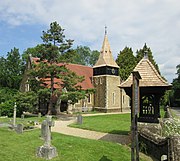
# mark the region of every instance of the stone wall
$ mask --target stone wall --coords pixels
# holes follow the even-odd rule
[[[139,139],[140,145],[140,149],[141,149],[145,150],[143,151],[150,155],[157,159],[157,160],[161,160],[161,156],[163,155],[167,155],[168,157],[168,140],[165,138],[160,136],[160,135],[153,133],[149,130],[144,128],[145,129],[142,129],[139,133]]]
[[[141,125],[140,124],[139,133],[139,137],[140,149],[143,149],[143,151],[152,156],[158,160],[161,160],[162,155],[166,155],[168,159],[168,161],[180,161],[180,135],[175,135],[167,137],[162,137],[161,134],[161,130],[158,126],[158,124],[156,125],[151,124],[151,126],[150,126],[146,124],[144,127]]]

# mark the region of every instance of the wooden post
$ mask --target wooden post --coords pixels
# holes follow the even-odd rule
[[[141,79],[141,77],[139,73],[139,72],[134,71],[133,73],[132,71],[133,77],[132,94],[132,100],[131,117],[131,161],[139,161],[139,151],[138,134],[138,130],[137,123],[139,107],[139,79]]]

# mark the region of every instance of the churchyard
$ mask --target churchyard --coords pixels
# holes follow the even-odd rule
[[[130,149],[129,145],[123,145],[111,142],[99,140],[94,140],[71,136],[58,133],[52,132],[52,138],[51,143],[53,147],[56,147],[57,152],[57,156],[51,159],[53,160],[62,161],[90,161],[88,160],[95,161],[127,161],[131,159]],[[43,145],[45,141],[41,137],[42,131],[37,128],[29,130],[24,130],[23,133],[18,133],[11,128],[5,127],[9,123],[12,123],[12,118],[0,118],[0,122],[1,126],[0,130],[0,145],[1,149],[0,154],[0,160],[5,161],[10,161],[14,160],[19,161],[31,161],[46,160],[37,156],[37,149]],[[92,130],[103,131],[109,133],[128,134],[130,122],[129,117],[130,119],[130,114],[121,114],[116,115],[112,115],[96,116],[83,117],[83,122],[82,126],[86,126],[87,122],[93,126],[93,120],[98,123],[97,128],[101,121],[102,124],[101,130],[91,127],[88,128]],[[45,117],[27,117],[23,118],[16,118],[16,125],[21,123],[26,125],[30,123],[32,127],[32,123],[41,124]],[[142,154],[140,156],[140,160],[145,161],[151,160],[150,158]],[[104,121],[105,117],[108,121]],[[107,126],[107,129],[103,128]],[[115,128],[109,128],[113,126]],[[4,123],[4,128],[2,126]],[[74,124],[70,126],[75,126]]]

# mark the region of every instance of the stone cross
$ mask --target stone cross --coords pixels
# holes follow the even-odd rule
[[[46,119],[45,126],[45,136],[44,137],[45,141],[44,146],[49,147],[51,146],[51,127],[54,126],[54,121],[52,121],[52,116],[50,116],[48,115]]]
[[[41,131],[41,137],[43,137],[45,141],[44,144],[45,145],[43,145],[39,147],[38,147],[36,155],[39,157],[47,159],[51,159],[57,156],[58,155],[57,152],[56,148],[51,145],[51,127],[54,126],[54,121],[52,121],[52,116],[48,116],[50,115],[46,116],[46,120],[43,121],[41,128],[42,128]]]

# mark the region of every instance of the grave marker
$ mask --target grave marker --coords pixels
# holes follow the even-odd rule
[[[52,120],[52,116],[47,116],[46,120],[43,121],[41,128],[42,128],[41,131],[41,135],[44,139],[45,143],[44,141],[44,145],[43,145],[39,147],[38,147],[36,155],[39,157],[47,159],[51,159],[57,156],[58,155],[56,149],[56,148],[51,145],[51,127],[54,126],[54,122]]]
[[[15,127],[15,131],[19,134],[22,134],[23,132],[23,124],[17,124],[16,129]]]

